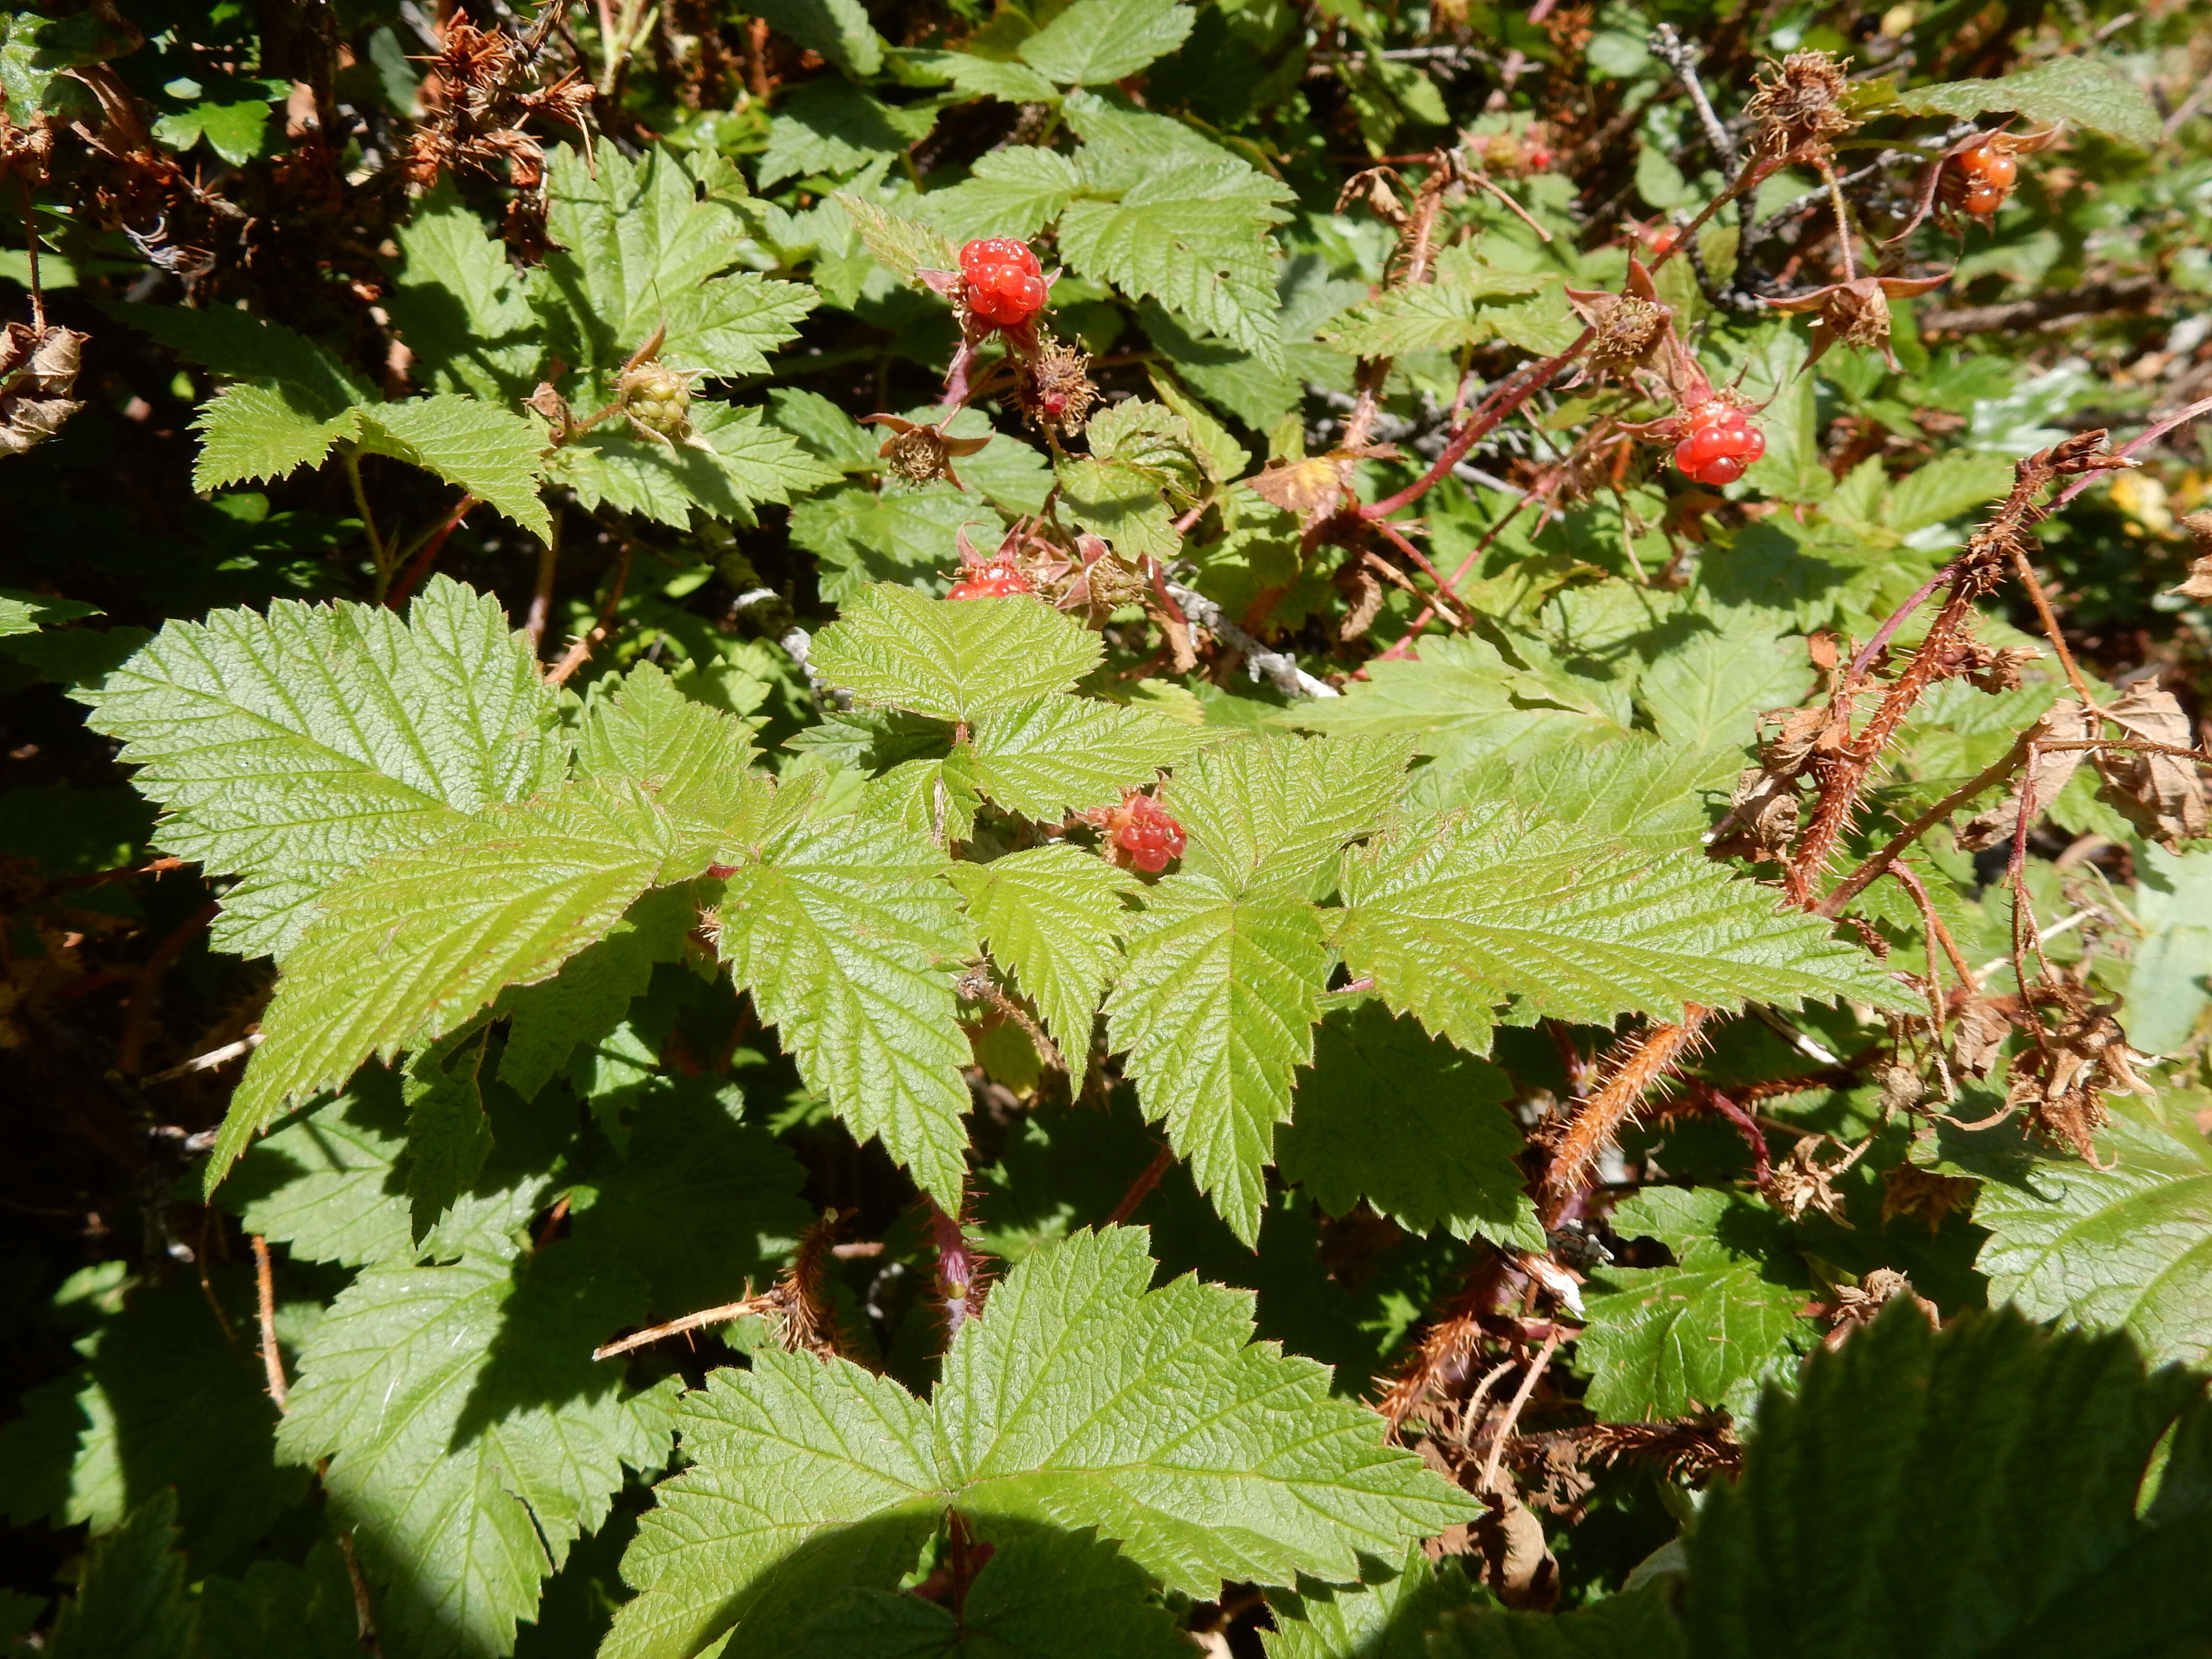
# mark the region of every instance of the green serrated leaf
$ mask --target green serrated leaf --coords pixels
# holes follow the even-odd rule
[[[344,1558],[336,1545],[321,1541],[308,1551],[304,1567],[283,1560],[261,1559],[251,1563],[240,1581],[212,1577],[201,1584],[201,1651],[196,1659],[353,1659],[361,1648],[358,1609]]]
[[[838,474],[819,464],[783,432],[763,424],[758,409],[738,409],[720,403],[695,401],[689,410],[696,443],[676,444],[640,435],[612,422],[559,449],[548,465],[549,476],[573,488],[580,502],[592,509],[605,505],[687,529],[696,509],[717,519],[750,525],[755,505],[783,501],[834,481]]]
[[[571,148],[552,149],[547,161],[548,228],[557,248],[535,274],[530,296],[547,325],[546,349],[593,375],[599,393],[610,389],[611,375],[658,331],[664,331],[659,357],[672,365],[730,377],[762,372],[769,368],[765,354],[788,341],[817,301],[811,289],[744,272],[727,276],[746,235],[745,222],[730,201],[700,189],[675,153],[656,146],[635,161],[603,146],[591,162]]]
[[[1077,0],[1018,46],[1018,56],[1042,74],[1062,85],[1097,85],[1118,82],[1177,48],[1190,33],[1194,15],[1191,8],[1165,0]]]
[[[814,51],[849,76],[862,78],[875,76],[884,66],[884,44],[858,0],[763,0],[755,11],[772,27],[803,47]]]
[[[2140,84],[2116,65],[2092,56],[2063,57],[2002,79],[1966,80],[1916,88],[1899,94],[1893,108],[1909,113],[1968,117],[1995,110],[2014,111],[2036,121],[2067,121],[2103,131],[2147,149],[2157,146],[2161,131],[2161,116]]]
[[[1473,1502],[1382,1441],[1379,1419],[1352,1402],[1329,1399],[1324,1368],[1250,1340],[1249,1299],[1186,1277],[1153,1290],[1145,1231],[1115,1227],[1042,1248],[1017,1264],[956,1336],[932,1404],[850,1364],[763,1350],[750,1371],[720,1370],[684,1401],[683,1426],[693,1467],[664,1486],[623,1565],[641,1594],[618,1613],[605,1659],[678,1659],[723,1643],[744,1652],[781,1636],[844,1589],[892,1589],[948,1506],[988,1529],[1007,1521],[1066,1530],[1093,1528],[1171,1590],[1208,1596],[1224,1577],[1286,1585],[1299,1570],[1352,1577],[1359,1549],[1397,1559],[1416,1537],[1476,1512]]]
[[[1172,560],[1182,546],[1171,511],[1162,495],[1163,476],[1152,469],[1091,459],[1062,456],[1055,468],[1061,509],[1080,526],[1103,536],[1125,559]]]
[[[1641,1198],[1623,1205],[1612,1225],[1624,1238],[1648,1233],[1668,1243],[1679,1259],[1674,1267],[1644,1269],[1608,1267],[1596,1270],[1584,1292],[1587,1319],[1577,1345],[1577,1364],[1594,1377],[1585,1398],[1601,1420],[1625,1422],[1680,1417],[1700,1408],[1726,1405],[1741,1413],[1755,1399],[1761,1382],[1783,1376],[1812,1340],[1814,1328],[1798,1314],[1810,1291],[1784,1276],[1793,1261],[1778,1217],[1761,1207],[1719,1191],[1701,1189],[1694,1193],[1666,1192],[1650,1213]]]
[[[1514,1090],[1506,1073],[1394,1017],[1378,1002],[1365,1000],[1357,1008],[1333,1010],[1320,1025],[1312,1071],[1298,1081],[1291,1121],[1277,1127],[1274,1156],[1284,1178],[1303,1186],[1331,1215],[1348,1215],[1364,1199],[1412,1231],[1423,1234],[1441,1225],[1463,1239],[1480,1234],[1500,1243],[1540,1252],[1547,1247],[1516,1159],[1528,1142],[1502,1105]]]
[[[410,371],[433,391],[470,392],[498,401],[526,394],[543,364],[533,317],[503,242],[446,186],[428,196],[396,237],[405,263],[383,301],[414,356]]]
[[[1474,1587],[1449,1559],[1438,1568],[1418,1546],[1391,1567],[1364,1564],[1360,1583],[1332,1584],[1301,1578],[1296,1591],[1271,1590],[1267,1598],[1276,1627],[1261,1637],[1267,1659],[1428,1659],[1427,1635],[1455,1610],[1475,1603]]]
[[[637,785],[586,781],[477,816],[444,841],[379,858],[328,891],[313,925],[289,957],[261,1027],[264,1036],[233,1100],[208,1169],[210,1189],[251,1139],[290,1101],[340,1085],[369,1057],[386,1059],[456,1029],[506,987],[549,979],[568,957],[602,936],[647,887],[687,878],[707,867],[711,846],[678,827]]]
[[[530,421],[503,408],[463,393],[441,393],[424,398],[375,405],[359,411],[362,447],[368,453],[387,454],[421,466],[486,501],[520,526],[544,538],[551,533],[550,516],[536,490],[544,437]]]
[[[1288,197],[1285,186],[1229,156],[1161,159],[1113,147],[1092,148],[1082,158],[1087,193],[1066,209],[1056,232],[1061,253],[1076,273],[1113,284],[1132,301],[1152,296],[1175,315],[1272,363],[1280,356],[1273,226],[1287,216],[1278,204]]]
[[[482,1040],[464,1036],[457,1054],[443,1043],[412,1058],[402,1089],[408,1112],[405,1176],[414,1234],[418,1243],[480,1176],[492,1148],[493,1138],[477,1074],[483,1055]]]
[[[320,1465],[334,1523],[351,1529],[356,1553],[373,1591],[382,1641],[427,1659],[492,1659],[512,1650],[516,1622],[535,1615],[542,1580],[558,1567],[578,1535],[602,1523],[628,1469],[654,1469],[668,1453],[670,1384],[638,1395],[622,1387],[619,1368],[594,1365],[591,1349],[638,1318],[644,1297],[633,1273],[559,1242],[518,1267],[471,1257],[445,1267],[368,1268],[341,1293],[304,1342],[278,1438],[280,1454],[293,1462]]]
[[[817,174],[847,175],[879,157],[899,154],[927,135],[937,115],[933,103],[895,107],[840,78],[803,82],[780,106],[769,125],[767,146],[759,158],[757,179],[763,190],[787,179]]]
[[[969,734],[973,781],[982,793],[1005,808],[1042,821],[1059,821],[1066,812],[1111,803],[1121,787],[1152,783],[1160,769],[1180,764],[1200,748],[1201,732],[1151,711],[1051,693],[1045,696],[977,716]]]
[[[1256,1239],[1275,1126],[1290,1116],[1292,1070],[1310,1062],[1328,957],[1317,911],[1304,898],[1273,884],[1243,896],[1205,874],[1170,877],[1147,890],[1143,908],[1121,919],[1128,957],[1107,1006],[1111,1048],[1127,1053],[1126,1074],[1135,1083],[1147,1118],[1167,1124],[1170,1142],[1231,1228],[1249,1243]]]
[[[1108,979],[1120,963],[1121,895],[1129,885],[1128,878],[1101,859],[1064,842],[1018,851],[984,865],[955,863],[947,872],[965,899],[969,915],[991,954],[1035,1004],[1068,1065],[1071,1088],[1079,1096],[1088,1073],[1095,1017]]]
[[[988,234],[1028,240],[1063,212],[1082,185],[1082,175],[1073,161],[1048,149],[1025,145],[992,152],[979,158],[967,179],[949,188],[930,191],[917,206],[927,221],[958,241]]]
[[[1407,830],[1346,859],[1344,873],[1345,915],[1336,938],[1352,973],[1370,978],[1387,1003],[1474,1053],[1487,1048],[1494,1011],[1511,997],[1517,1021],[1543,1016],[1601,1024],[1628,1011],[1679,1020],[1688,1005],[1733,1009],[1753,1000],[1784,1006],[1846,997],[1903,1008],[1905,994],[1859,949],[1836,940],[1830,923],[1780,908],[1774,895],[1691,852],[1641,852],[1492,803]]]
[[[90,1551],[73,1596],[62,1604],[46,1650],[58,1659],[194,1659],[198,1647],[197,1611],[187,1594],[185,1561],[177,1550],[176,1505],[171,1494],[157,1492]]]
[[[355,404],[376,401],[364,382],[323,347],[280,324],[223,306],[196,309],[132,303],[114,307],[122,319],[191,361],[234,380],[278,382],[297,392],[301,410],[327,420]]]
[[[1322,337],[1335,349],[1355,356],[1383,358],[1424,351],[1452,351],[1498,334],[1502,301],[1519,300],[1559,284],[1560,279],[1550,274],[1497,270],[1474,263],[1469,243],[1446,253],[1432,283],[1390,289],[1342,315]]]
[[[669,888],[650,892],[636,902],[609,933],[568,959],[553,978],[529,986],[509,987],[499,997],[495,1012],[512,1020],[499,1066],[499,1079],[526,1099],[534,1098],[564,1067],[577,1048],[605,1039],[621,1024],[634,1000],[647,992],[655,964],[681,960],[698,915],[696,898],[686,889]]]
[[[921,831],[849,819],[798,824],[742,862],[728,878],[715,916],[720,951],[738,988],[749,989],[764,1022],[773,1022],[810,1087],[826,1097],[860,1140],[877,1137],[947,1212],[958,1205],[965,1173],[967,1089],[960,1073],[969,1052],[957,1025],[951,964],[968,953],[969,942],[941,854]]]
[[[2154,1364],[2176,1360],[2202,1367],[2212,1355],[2212,1148],[2185,1118],[2170,1125],[2151,1109],[2123,1107],[2102,1138],[2109,1166],[2100,1170],[2079,1162],[2038,1161],[2015,1182],[1985,1180],[1974,1206],[1974,1223],[1990,1232],[1975,1265],[1989,1277],[1991,1301],[2008,1300],[2033,1317],[2101,1329],[2126,1328]]]
[[[192,425],[201,435],[201,448],[194,461],[193,484],[197,490],[211,491],[238,483],[283,478],[302,466],[319,466],[337,444],[354,439],[361,431],[362,410],[349,408],[326,417],[314,412],[319,404],[294,385],[247,383],[228,386],[196,411]]]
[[[1811,691],[1814,676],[1797,639],[1776,627],[1774,617],[1747,608],[1715,613],[1716,629],[1695,630],[1662,651],[1638,680],[1636,695],[1664,743],[1685,752],[1723,747],[1741,750],[1755,741],[1758,716],[1766,710],[1795,707]]]
[[[791,514],[791,536],[795,544],[820,556],[823,596],[848,608],[872,580],[930,579],[958,563],[957,532],[973,526],[978,537],[996,537],[1001,522],[996,512],[974,495],[940,484],[920,489],[886,488],[881,492],[850,484],[798,504]]]
[[[325,608],[279,600],[264,615],[244,610],[213,612],[202,623],[173,621],[118,670],[76,696],[93,708],[92,727],[124,741],[120,759],[137,767],[136,787],[165,809],[156,845],[217,875],[240,875],[213,931],[217,944],[244,954],[286,951],[307,927],[316,892],[372,857],[441,838],[486,805],[526,798],[557,781],[567,766],[556,691],[541,678],[526,635],[512,632],[496,600],[439,576],[425,585],[405,615],[349,602]]]
[[[956,602],[934,599],[908,588],[882,583],[867,587],[846,605],[839,621],[814,638],[811,658],[814,668],[828,683],[871,703],[957,722],[1014,709],[1046,693],[1064,690],[1097,665],[1103,653],[1100,641],[1076,621],[1030,596]]]
[[[1180,868],[1186,872],[1207,875],[1238,892],[1271,885],[1306,886],[1333,875],[1340,848],[1389,825],[1404,787],[1410,746],[1401,739],[1316,738],[1272,734],[1218,745],[1177,772],[1166,794],[1189,839]]]
[[[665,810],[721,828],[732,826],[764,781],[750,773],[756,755],[750,728],[742,720],[684,696],[658,665],[641,662],[617,683],[595,684],[590,713],[578,737],[576,762],[580,775],[632,781],[649,792]]]

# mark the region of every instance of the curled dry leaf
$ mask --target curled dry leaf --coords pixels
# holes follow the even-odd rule
[[[2184,581],[2168,592],[2178,596],[2201,600],[2212,600],[2212,510],[2201,510],[2185,515],[2181,522],[2194,538],[2197,555]]]
[[[1904,1297],[1920,1310],[1932,1323],[1940,1323],[1940,1313],[1934,1304],[1917,1294],[1904,1273],[1887,1267],[1872,1270],[1857,1286],[1837,1285],[1828,1303],[1820,1310],[1833,1322],[1823,1345],[1831,1351],[1840,1346],[1857,1328],[1871,1322],[1888,1303]]]
[[[1977,1184],[1971,1180],[1942,1175],[1906,1162],[1893,1166],[1884,1172],[1883,1224],[1899,1216],[1917,1216],[1925,1219],[1931,1235],[1939,1231],[1945,1218],[1954,1211],[1963,1213],[1969,1212]]]
[[[54,325],[41,330],[29,324],[10,322],[0,332],[0,454],[21,453],[53,435],[62,423],[83,406],[70,396],[78,371],[81,347],[89,337]]]
[[[1969,999],[1959,1011],[1954,1027],[1953,1064],[1962,1074],[1977,1079],[1989,1078],[2014,1027],[2011,1017],[1996,1000],[1977,997]]]
[[[2172,851],[2183,842],[2207,834],[2209,805],[2198,763],[2178,755],[2114,748],[2096,751],[2095,764],[2117,805],[2131,821]],[[2133,738],[2184,750],[2193,747],[2191,721],[2172,694],[2149,682],[2139,682],[2103,712]]]
[[[2021,791],[2015,787],[2000,805],[1977,813],[1957,830],[1958,844],[1963,850],[1978,851],[1997,844],[2013,836],[2021,805]],[[2056,703],[2028,732],[2028,741],[2035,744],[2083,741],[2096,735],[2097,720],[2083,702],[2069,699]],[[2036,811],[2046,810],[2081,764],[2087,750],[2073,749],[2040,751],[2031,774]]]
[[[2035,1045],[2014,1059],[2007,1105],[2022,1110],[2031,1130],[2051,1143],[2069,1146],[2093,1165],[2098,1163],[2092,1134],[2110,1118],[2101,1096],[2109,1091],[2143,1093],[2148,1086],[2134,1068],[2138,1059],[2113,1015],[2113,1005],[2094,1002],[2082,988],[2063,984],[2038,994],[2058,1006],[2059,1024],[2039,1030]]]

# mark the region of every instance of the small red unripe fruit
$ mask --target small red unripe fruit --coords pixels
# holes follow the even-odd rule
[[[1745,412],[1717,400],[1693,410],[1686,418],[1685,433],[1674,447],[1677,468],[1692,481],[1716,486],[1735,482],[1765,451],[1763,433]]]
[[[1013,565],[994,561],[954,585],[947,596],[950,600],[964,600],[1004,597],[1031,592],[1030,584]]]
[[[1181,824],[1150,796],[1134,793],[1107,816],[1106,825],[1116,861],[1148,873],[1158,873],[1182,854],[1188,839]]]

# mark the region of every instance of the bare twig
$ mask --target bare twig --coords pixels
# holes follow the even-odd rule
[[[547,683],[560,685],[586,661],[596,644],[605,638],[623,591],[631,561],[631,550],[625,543],[608,596],[593,627],[580,638],[546,677]]]
[[[1476,1486],[1478,1495],[1488,1497],[1497,1479],[1505,1446],[1520,1416],[1562,1337],[1556,1328],[1547,1336],[1498,1423]]]
[[[739,1318],[771,1313],[781,1304],[773,1291],[693,1313],[635,1334],[614,1342],[594,1349],[592,1358],[596,1361],[615,1357],[672,1336],[710,1325],[731,1322]]]
[[[1340,695],[1337,690],[1304,671],[1289,654],[1269,650],[1228,618],[1214,601],[1172,580],[1165,582],[1165,591],[1188,618],[1213,633],[1243,657],[1252,679],[1267,678],[1285,695],[1295,697],[1334,698]]]
[[[261,1356],[269,1394],[281,1414],[286,1409],[289,1392],[276,1330],[272,1265],[264,1237],[258,1234],[248,1237],[256,1265],[258,1315]]]
[[[1164,1141],[1153,1158],[1133,1181],[1107,1219],[1107,1225],[1118,1225],[1127,1222],[1175,1161],[1172,1146]]]
[[[264,1040],[264,1033],[256,1031],[139,1080],[141,1088],[168,1081],[199,1072],[214,1068],[251,1052]]]

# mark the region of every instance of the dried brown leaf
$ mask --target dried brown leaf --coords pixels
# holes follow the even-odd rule
[[[1974,852],[1999,843],[2014,835],[2021,805],[2021,792],[2016,788],[2001,804],[1975,815],[1958,829],[1957,836],[1960,848]],[[2055,704],[2027,732],[2030,742],[2080,742],[2096,735],[2096,719],[2081,701],[2069,699]],[[2033,772],[2033,798],[2038,813],[2046,811],[2081,763],[2085,751],[2079,749],[2040,752]]]
[[[2209,803],[2197,762],[2179,756],[2138,750],[2097,750],[2096,765],[2121,811],[2172,851],[2183,842],[2206,835]],[[2104,713],[2132,738],[2174,748],[2191,749],[2193,735],[2189,718],[2172,694],[2149,682],[2138,682]]]

